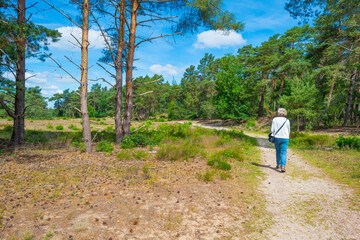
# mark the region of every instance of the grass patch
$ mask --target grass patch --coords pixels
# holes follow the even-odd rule
[[[150,158],[150,153],[146,152],[142,150],[138,150],[126,149],[127,150],[123,150],[116,155],[117,159],[121,160],[146,160]]]
[[[167,160],[174,161],[182,159],[183,160],[188,160],[204,154],[203,147],[198,143],[194,143],[194,142],[190,140],[186,140],[186,141],[181,144],[182,145],[165,144],[161,146],[157,152],[156,157],[159,160]]]
[[[111,154],[111,153],[114,149],[113,144],[105,140],[103,140],[98,143],[96,151],[99,152],[107,152],[105,153]]]
[[[59,131],[64,130],[64,127],[62,125],[58,125],[54,128],[57,130],[61,130]]]
[[[310,162],[314,165],[321,168],[327,172],[332,178],[348,185],[356,189],[357,195],[360,196],[360,152],[355,150],[339,150],[335,149],[332,151],[317,150],[307,149],[298,149],[293,149],[296,154],[302,157],[306,160]]]
[[[315,149],[332,148],[336,146],[336,145],[335,141],[337,137],[336,136],[322,135],[317,135],[305,133],[296,132],[292,132],[294,133],[291,133],[290,138],[289,147],[293,147],[305,149]]]

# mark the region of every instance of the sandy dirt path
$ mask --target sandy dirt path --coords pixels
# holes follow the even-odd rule
[[[274,145],[270,143],[262,136],[248,133],[246,134],[257,139],[261,153],[262,163],[260,166],[265,174],[260,189],[264,194],[266,202],[266,210],[271,216],[273,223],[270,228],[266,229],[262,235],[264,239],[288,240],[321,239],[360,239],[360,214],[359,207],[354,206],[351,201],[355,197],[350,189],[346,186],[329,179],[323,171],[309,164],[290,150],[288,149],[286,173],[281,173],[275,168],[276,164],[276,159]],[[222,127],[215,127],[203,126],[207,128],[213,128],[219,130],[229,130]]]
[[[308,163],[288,149],[288,160],[286,173],[281,173],[275,168],[276,164],[275,150],[273,144],[270,143],[262,136],[247,134],[258,139],[262,160],[262,169],[265,174],[265,178],[260,187],[265,194],[267,211],[272,215],[273,225],[264,232],[266,238],[272,239],[360,239],[360,212],[354,209],[350,199],[354,198],[351,191],[347,186],[339,184],[327,178],[324,172]]]

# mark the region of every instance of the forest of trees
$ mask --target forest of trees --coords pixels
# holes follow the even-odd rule
[[[285,7],[294,18],[298,18],[301,24],[288,30],[283,34],[276,34],[258,46],[247,45],[239,49],[236,55],[229,54],[216,59],[212,54],[205,54],[197,66],[188,66],[179,84],[165,82],[162,76],[158,75],[132,78],[133,56],[128,55],[132,47],[127,39],[126,58],[116,59],[123,55],[123,42],[120,29],[112,33],[116,38],[104,51],[105,56],[101,58],[101,62],[111,63],[115,66],[114,79],[121,79],[113,86],[105,84],[94,84],[87,92],[87,110],[90,117],[106,117],[123,116],[123,120],[118,124],[123,124],[127,117],[140,120],[163,116],[169,119],[231,119],[236,121],[247,120],[265,116],[276,111],[279,106],[285,107],[296,130],[335,125],[360,125],[360,83],[359,79],[360,33],[360,4],[355,1],[327,1],[289,0]],[[41,96],[41,88],[26,88],[26,118],[81,117],[80,104],[81,88],[74,91],[68,89],[47,99]],[[204,1],[194,1],[193,9],[199,10],[197,20],[202,19],[205,26],[212,28],[241,30],[243,26],[232,19],[231,14],[227,20],[216,15],[212,18],[204,16],[195,3],[200,4]],[[15,109],[16,104],[11,101],[9,92],[16,95],[17,91],[14,82],[1,77],[0,96],[2,103],[0,117],[9,117],[9,111]],[[192,21],[186,22],[187,14],[182,21],[173,28],[179,31],[195,31]],[[41,28],[38,33],[42,31],[57,40],[56,32]],[[11,64],[2,50],[1,54],[2,66]],[[46,101],[53,101],[55,107],[48,110]],[[122,72],[126,74],[125,81],[126,88],[122,88]],[[0,39],[9,37],[1,30]],[[16,51],[12,48],[13,58],[17,61]],[[122,19],[119,17],[117,26],[121,28]],[[123,127],[123,134],[130,134]],[[185,7],[179,2],[178,9]],[[126,2],[118,1],[118,6]],[[6,44],[0,48],[6,50]],[[111,12],[110,8],[102,11]],[[6,18],[0,10],[1,17]],[[3,23],[0,28],[6,28]],[[5,71],[3,66],[0,71]]]

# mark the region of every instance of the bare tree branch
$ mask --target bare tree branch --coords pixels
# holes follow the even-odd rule
[[[48,54],[44,52],[44,54],[45,54],[53,61],[55,62],[53,63],[56,63],[58,67],[68,74],[70,77],[80,84],[81,84],[79,80],[78,80],[70,73],[65,69],[54,59]]]
[[[179,16],[175,16],[163,18],[157,16],[151,15],[146,15],[152,17],[156,17],[154,20],[153,18],[151,19],[140,21],[137,23],[138,25],[144,23],[148,22],[161,21],[161,20],[168,21],[176,23],[177,22],[169,19],[176,18]]]
[[[170,36],[178,35],[182,33],[180,32],[177,33],[162,35],[155,37],[143,40],[136,44],[135,47],[137,47],[142,43],[146,42],[150,42],[155,39],[162,38]]]
[[[155,91],[149,91],[141,94],[135,95],[132,96],[135,97],[141,96],[151,93],[153,93]]]
[[[15,119],[16,117],[16,115],[12,112],[2,98],[1,100],[0,98],[0,103],[3,107],[9,116]]]
[[[141,85],[148,84],[160,81],[164,80],[162,79],[164,78],[159,78],[159,79],[152,81],[147,82],[139,83],[132,85],[135,87]]]
[[[81,42],[71,33],[70,35],[74,38],[77,43],[79,44],[78,47],[81,47]]]
[[[107,80],[103,78],[99,78],[97,79],[93,79],[95,80],[89,79],[89,81],[97,81],[101,80],[105,82],[111,86],[114,87],[114,85],[107,81]]]
[[[33,74],[35,75],[32,75],[26,78],[25,81],[36,76],[37,76],[37,74]]]
[[[91,10],[90,9],[90,13],[94,20],[98,26],[104,39],[104,40],[110,51],[112,59],[114,63],[115,64],[116,64],[115,55],[114,56],[113,50],[110,43],[109,42],[106,36],[105,35],[104,31],[103,31],[101,26]]]
[[[98,67],[99,66],[105,71],[109,74],[110,74],[111,77],[115,78],[115,75],[109,71],[103,66],[101,64],[97,63]]]
[[[131,134],[145,127],[147,125],[144,125],[130,132],[130,134]]]
[[[42,0],[52,8],[61,14],[76,25],[77,26],[80,28],[83,28],[77,23],[75,22],[77,21],[75,21],[68,15],[61,10],[57,9],[56,7],[49,3],[45,0]]]
[[[81,114],[82,114],[81,110],[80,110],[76,107],[72,107],[79,112]]]
[[[99,62],[103,63],[112,67],[115,68],[115,66],[109,63],[99,60]]]
[[[69,58],[67,56],[63,56],[67,59],[69,60],[67,61],[69,61],[74,64],[74,65],[80,69],[81,69],[81,66],[80,66],[73,61]]]

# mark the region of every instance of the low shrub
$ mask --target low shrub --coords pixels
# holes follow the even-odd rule
[[[106,127],[105,130],[111,132],[115,132],[115,131],[114,127],[110,126],[108,127]]]
[[[81,152],[85,152],[86,150],[84,143],[85,142],[79,141],[76,141],[72,142],[71,146],[76,148]]]
[[[290,134],[290,146],[293,146],[303,148],[316,148],[329,147],[333,145],[335,138],[327,135],[310,135],[312,134],[294,132]]]
[[[148,139],[146,135],[142,134],[133,134],[129,136],[125,136],[123,139],[123,141],[120,145],[121,147],[125,149],[128,148],[140,147],[144,147],[151,144],[150,140]]]
[[[209,160],[208,160],[207,164],[212,167],[223,170],[228,171],[226,170],[231,170],[232,166],[228,163],[227,164],[226,160],[223,160],[219,158],[213,158]]]
[[[65,128],[61,125],[58,125],[54,128],[57,130],[63,130]]]
[[[53,125],[49,123],[50,124],[47,124],[46,128],[47,126],[47,129],[53,130],[54,128],[54,126]]]
[[[105,140],[103,140],[99,142],[97,146],[96,152],[104,152],[111,153],[114,149],[113,144]]]
[[[76,131],[77,130],[78,130],[80,129],[75,126],[76,125],[70,124],[68,127],[68,128]]]
[[[349,137],[340,136],[340,137],[336,139],[336,143],[338,147],[342,149],[344,148],[355,149],[360,150],[360,138],[355,136]]]
[[[208,169],[207,169],[205,173],[204,174],[200,173],[197,174],[196,177],[198,180],[206,182],[210,182],[214,181],[214,176],[216,175],[216,171]]]
[[[167,144],[162,145],[157,152],[156,157],[157,159],[162,160],[166,160],[175,161],[181,159],[185,160],[189,160],[190,158],[194,158],[200,155],[205,155],[204,151],[198,143],[192,143],[192,141],[187,141],[181,145],[177,145]]]
[[[32,143],[45,143],[49,142],[51,138],[50,138],[48,133],[44,131],[27,130],[25,136],[25,142]]]

